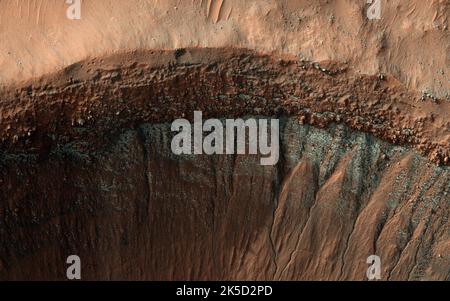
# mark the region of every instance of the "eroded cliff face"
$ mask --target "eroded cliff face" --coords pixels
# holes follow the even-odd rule
[[[450,258],[449,198],[450,186],[450,169],[433,164],[410,149],[391,145],[364,133],[352,131],[346,126],[333,124],[324,129],[299,124],[297,118],[281,118],[281,158],[276,166],[261,166],[257,155],[174,156],[170,148],[171,137],[170,124],[143,124],[110,137],[110,143],[94,152],[81,152],[72,143],[53,149],[46,160],[34,155],[2,155],[0,165],[0,216],[0,280],[25,279],[65,279],[67,255],[76,254],[81,257],[83,279],[146,280],[246,280],[299,279],[303,280],[366,279],[366,258],[374,253],[382,258],[382,279],[399,280],[450,280]]]
[[[193,111],[200,110],[206,118],[227,116],[262,115],[270,116],[283,114],[297,117],[300,123],[324,127],[334,122],[345,124],[354,130],[364,131],[394,144],[402,144],[411,146],[437,164],[450,165],[450,122],[448,118],[450,103],[444,99],[426,97],[415,91],[411,91],[391,76],[381,74],[374,76],[356,74],[348,70],[347,64],[329,61],[320,63],[299,60],[290,56],[281,56],[256,53],[252,50],[228,48],[180,49],[173,51],[135,51],[79,62],[59,72],[23,84],[13,85],[0,92],[1,117],[0,134],[3,149],[13,153],[27,152],[38,153],[43,159],[57,145],[76,141],[80,151],[92,150],[107,143],[110,136],[125,127],[131,127],[144,123],[157,123],[170,122],[177,118],[193,119]]]

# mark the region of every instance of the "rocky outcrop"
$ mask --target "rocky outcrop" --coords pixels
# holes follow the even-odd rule
[[[293,118],[282,118],[282,158],[276,166],[260,166],[257,156],[174,156],[170,149],[170,124],[144,124],[111,138],[111,144],[95,152],[83,153],[70,144],[54,149],[46,160],[30,155],[1,155],[0,194],[0,278],[4,280],[23,279],[65,279],[66,257],[76,253],[82,259],[82,279],[146,280],[283,279],[320,280],[345,279],[361,280],[366,278],[366,258],[374,253],[382,258],[382,278],[393,280],[450,280],[450,260],[449,202],[450,174],[449,168],[433,165],[412,150],[383,142],[367,134],[351,131],[345,126],[333,124],[323,130],[300,124]]]
[[[80,150],[93,149],[107,143],[107,136],[97,133],[115,133],[123,128],[145,123],[158,123],[169,122],[177,118],[192,119],[194,110],[201,110],[205,118],[216,117],[254,115],[284,115],[297,117],[301,123],[324,127],[333,122],[346,124],[352,129],[367,132],[392,143],[410,145],[437,164],[450,165],[450,123],[447,117],[450,110],[450,102],[440,99],[432,99],[408,90],[395,79],[389,76],[365,76],[348,72],[347,65],[334,62],[313,63],[288,57],[258,54],[249,50],[225,48],[221,49],[179,49],[175,51],[138,51],[80,62],[52,75],[46,76],[22,86],[11,86],[0,94],[1,116],[0,133],[3,149],[16,153],[21,151],[38,153],[44,158],[54,146],[77,140]]]

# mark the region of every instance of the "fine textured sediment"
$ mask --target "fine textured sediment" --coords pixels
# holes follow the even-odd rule
[[[151,49],[206,48],[237,47],[264,53],[288,54],[299,58],[318,62],[328,60],[347,62],[355,73],[374,75],[382,73],[392,75],[413,91],[423,91],[432,96],[450,99],[450,39],[449,22],[450,0],[398,0],[382,1],[380,15],[374,19],[369,14],[377,4],[364,1],[337,0],[333,1],[299,0],[131,0],[124,1],[110,0],[83,0],[79,8],[79,19],[68,18],[67,13],[72,5],[60,0],[2,0],[0,6],[0,86],[24,81],[52,73],[87,58],[96,58],[127,51]]]

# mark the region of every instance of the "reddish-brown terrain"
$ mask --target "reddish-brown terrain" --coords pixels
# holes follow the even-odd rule
[[[81,258],[83,280],[365,280],[369,255],[381,256],[382,280],[450,280],[450,134],[448,1],[411,2],[390,1],[381,20],[366,21],[364,3],[356,4],[349,1],[241,1],[130,1],[126,6],[110,1],[84,1],[82,20],[65,20],[65,6],[52,6],[53,0],[1,1],[0,12],[0,64],[0,280],[66,280],[66,258],[74,253]],[[194,110],[202,110],[204,118],[280,118],[281,156],[276,166],[261,166],[257,155],[176,156],[172,152],[170,123],[176,118],[192,119]]]

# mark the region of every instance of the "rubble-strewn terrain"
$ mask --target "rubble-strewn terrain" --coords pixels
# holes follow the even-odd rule
[[[27,84],[22,87],[7,90],[2,96],[2,122],[0,132],[5,147],[14,150],[23,149],[43,153],[62,141],[85,138],[89,142],[85,147],[104,143],[97,133],[119,130],[123,127],[144,122],[161,122],[183,117],[192,119],[194,110],[202,110],[206,116],[222,117],[255,114],[296,116],[300,122],[322,127],[333,122],[344,123],[356,130],[362,130],[397,144],[406,144],[412,146],[438,164],[449,165],[450,123],[447,114],[450,110],[450,102],[439,99],[433,100],[408,90],[391,76],[379,76],[357,75],[347,72],[347,66],[333,62],[315,63],[255,54],[251,51],[228,49],[180,49],[176,51],[133,52],[100,59],[85,61],[70,66],[58,73]]]

